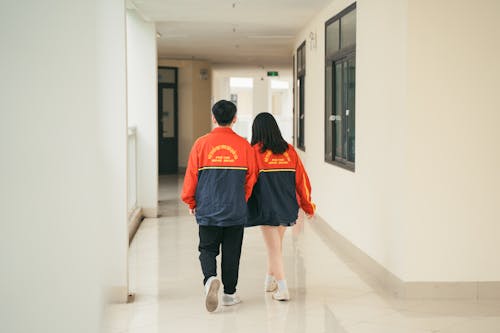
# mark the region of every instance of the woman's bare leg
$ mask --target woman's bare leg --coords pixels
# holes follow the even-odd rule
[[[266,245],[268,257],[268,274],[273,276],[277,280],[284,280],[285,278],[283,263],[282,252],[282,237],[280,233],[279,227],[269,226],[261,226],[263,237]],[[282,233],[284,234],[284,230]]]
[[[283,242],[284,236],[286,229],[286,227],[284,226],[279,226],[278,229],[279,236],[280,240],[280,244],[281,254],[282,256],[283,250],[282,251],[283,246]]]

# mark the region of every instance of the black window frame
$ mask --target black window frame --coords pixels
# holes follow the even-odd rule
[[[296,122],[295,131],[295,146],[299,149],[305,152],[305,105],[305,89],[306,67],[306,41],[303,41],[296,51],[296,62],[295,71],[296,77],[294,83],[294,87],[296,94],[294,99],[296,102],[296,117],[294,117]]]
[[[353,59],[356,64],[356,42],[352,45],[342,48],[342,26],[340,20],[345,16],[355,10],[357,6],[355,2],[325,22],[325,77],[325,117],[324,121],[325,127],[325,140],[324,144],[325,149],[324,158],[325,162],[355,172],[355,156],[353,161],[349,161],[348,158],[339,157],[336,152],[337,127],[335,117],[339,117],[338,113],[335,113],[336,102],[335,97],[336,86],[335,67],[336,64],[344,61]],[[328,54],[328,37],[327,30],[329,25],[337,21],[339,22],[338,35],[339,33],[338,41],[339,45],[338,50]],[[347,136],[343,127],[342,140],[342,146],[344,146]],[[347,123],[346,115],[340,115],[343,124]],[[328,77],[328,68],[331,67],[331,78]],[[331,79],[331,84],[328,88],[327,79]],[[354,108],[354,129],[355,125],[356,112]],[[329,100],[331,101],[331,110],[328,104]],[[355,155],[355,147],[354,149],[354,157]],[[331,137],[329,134],[331,130]]]

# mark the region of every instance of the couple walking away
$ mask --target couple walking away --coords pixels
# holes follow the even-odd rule
[[[212,120],[217,126],[209,133],[197,139],[190,153],[181,198],[189,207],[190,213],[195,215],[199,228],[199,257],[204,278],[206,308],[210,312],[216,311],[219,303],[220,281],[217,277],[217,267],[216,258],[221,250],[222,254],[221,267],[223,288],[222,305],[229,306],[242,302],[236,292],[244,227],[260,226],[267,250],[268,260],[264,288],[265,292],[273,292],[273,299],[287,302],[290,298],[285,276],[282,253],[282,243],[286,227],[294,225],[298,217],[298,208],[302,208],[308,217],[313,217],[316,208],[311,199],[311,189],[310,182],[298,155],[292,146],[285,141],[273,116],[266,112],[258,114],[253,122],[251,145],[231,129],[236,120],[236,106],[231,102],[222,99],[212,107]]]

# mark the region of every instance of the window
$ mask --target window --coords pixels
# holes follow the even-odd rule
[[[296,93],[297,116],[296,137],[297,139],[296,144],[299,149],[305,151],[305,85],[305,40],[297,50],[297,61],[296,70],[297,76],[296,83],[296,87],[297,95]]]
[[[329,162],[354,171],[355,159],[355,86],[356,52],[356,2],[325,23],[325,31],[326,44],[325,51],[325,160]]]
[[[230,77],[230,87],[233,88],[253,88],[253,78],[235,77]]]

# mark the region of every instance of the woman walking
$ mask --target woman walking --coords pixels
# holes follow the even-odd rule
[[[252,138],[251,142],[256,158],[259,171],[259,176],[248,203],[249,213],[246,227],[260,226],[266,246],[268,258],[267,265],[267,272],[264,288],[266,292],[272,292],[275,300],[285,301],[290,299],[284,271],[282,248],[283,239],[286,228],[294,225],[298,217],[298,208],[302,208],[308,217],[313,217],[315,210],[315,206],[311,200],[311,188],[309,180],[299,157],[292,145],[288,144],[283,138],[275,119],[270,113],[265,112],[257,115],[252,126]]]

